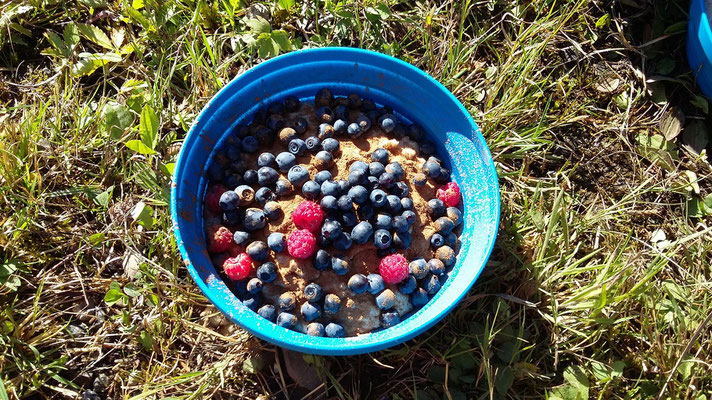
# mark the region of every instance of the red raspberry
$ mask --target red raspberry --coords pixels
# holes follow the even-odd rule
[[[313,234],[308,229],[300,229],[292,232],[289,236],[287,242],[287,250],[292,257],[303,259],[309,258],[313,254],[316,249],[316,240]]]
[[[388,284],[395,284],[400,282],[407,278],[409,273],[408,262],[403,255],[395,253],[387,256],[382,259],[379,265],[379,272],[383,279]]]
[[[233,243],[233,235],[231,231],[227,228],[221,225],[215,225],[208,228],[207,238],[208,244],[208,251],[212,253],[218,253],[226,251],[230,248]]]
[[[304,201],[298,205],[292,214],[292,218],[296,226],[302,229],[306,229],[312,232],[318,232],[324,218],[324,213],[319,204],[311,201]]]
[[[461,195],[460,190],[458,186],[455,182],[449,182],[437,190],[437,197],[448,207],[455,207],[459,204]]]
[[[226,190],[226,188],[220,184],[217,184],[210,187],[207,192],[205,196],[205,205],[209,211],[216,213],[221,213],[222,211],[219,202],[221,196]]]
[[[226,275],[231,279],[236,281],[245,279],[249,276],[251,271],[253,267],[253,263],[251,257],[246,253],[241,253],[236,256],[226,259],[223,264],[223,269]]]

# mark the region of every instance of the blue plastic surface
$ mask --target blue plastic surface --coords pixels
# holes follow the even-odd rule
[[[423,332],[440,320],[461,300],[479,276],[492,250],[498,228],[500,205],[498,182],[491,155],[477,126],[460,102],[443,86],[424,72],[407,63],[392,57],[369,51],[347,48],[325,48],[292,52],[262,63],[237,77],[215,95],[203,110],[187,135],[175,166],[171,195],[171,208],[175,235],[181,255],[196,283],[214,305],[231,320],[258,337],[283,347],[301,352],[326,355],[347,355],[371,352],[399,344]],[[203,232],[202,201],[207,181],[205,170],[211,153],[231,127],[241,122],[249,122],[254,111],[272,101],[291,95],[313,100],[315,93],[323,87],[330,87],[335,94],[355,93],[393,107],[411,121],[421,124],[441,148],[440,153],[449,153],[453,179],[460,185],[464,201],[462,244],[456,264],[448,280],[428,304],[394,327],[365,335],[336,339],[309,336],[279,327],[246,308],[219,277],[209,258]]]
[[[712,98],[712,30],[710,26],[704,0],[692,0],[690,9],[687,33],[687,53],[688,61],[699,86],[707,98]]]

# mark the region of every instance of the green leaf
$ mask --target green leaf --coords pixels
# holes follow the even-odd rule
[[[598,29],[602,29],[608,26],[611,20],[611,15],[607,13],[602,16],[596,21],[595,26]]]
[[[112,101],[105,105],[102,112],[106,129],[109,131],[109,134],[112,139],[119,139],[124,133],[127,128],[130,127],[134,120],[134,115],[127,106]]]
[[[270,58],[278,55],[280,50],[278,43],[274,41],[270,34],[264,33],[259,36],[257,41],[258,49],[258,56],[261,58]]]
[[[706,214],[708,215],[712,215],[712,193],[710,194],[708,194],[704,199],[703,204],[705,211]]]
[[[708,114],[709,108],[709,104],[708,100],[704,97],[702,96],[696,95],[693,100],[690,101],[691,104],[703,111],[704,114]]]
[[[610,374],[610,369],[605,363],[595,361],[591,363],[591,369],[594,377],[600,382],[607,382],[610,378],[611,372]]]
[[[18,261],[11,259],[10,260],[6,260],[1,264],[0,265],[0,279],[7,277],[14,273],[18,270]]]
[[[495,382],[495,388],[500,395],[505,395],[511,387],[514,381],[514,375],[510,367],[506,366],[507,367],[500,367],[497,371]]]
[[[104,233],[103,232],[99,232],[99,233],[92,234],[89,238],[89,242],[91,246],[97,247],[98,246],[105,241],[106,237]]]
[[[104,53],[91,53],[83,52],[79,54],[80,58],[95,60],[93,61],[98,61],[100,66],[105,65],[110,62],[122,62],[122,57],[118,54],[112,52]]]
[[[134,298],[140,296],[141,294],[140,290],[134,285],[129,283],[123,288],[124,293],[128,296]]]
[[[123,298],[124,296],[120,289],[112,288],[106,293],[104,301],[109,306],[111,306]]]
[[[432,365],[429,370],[427,375],[427,379],[437,383],[445,383],[445,367],[440,365]]]
[[[66,45],[63,39],[59,37],[56,33],[52,32],[45,32],[44,35],[47,39],[50,44],[57,52],[59,54],[65,57],[69,56],[71,52],[69,48]]]
[[[11,259],[9,260],[5,260],[0,266],[0,286],[13,292],[17,290],[21,285],[21,281],[17,275],[12,275],[19,269],[19,262],[15,260]]]
[[[170,177],[174,174],[173,173],[175,167],[175,163],[170,163],[162,164],[164,163],[159,163],[159,168],[166,176]]]
[[[378,3],[375,8],[379,15],[380,15],[381,19],[386,20],[391,16],[391,11],[388,6],[387,4],[383,3]]]
[[[72,70],[72,76],[77,77],[88,75],[92,73],[98,68],[104,64],[99,60],[97,60],[84,58],[79,60],[73,65]]]
[[[674,70],[676,66],[676,61],[670,58],[666,57],[661,59],[657,63],[656,68],[656,72],[661,75],[667,75],[671,74]]]
[[[105,208],[107,208],[113,192],[114,186],[112,185],[104,191],[99,194],[92,199],[96,202],[95,203]]]
[[[585,373],[583,369],[579,366],[570,366],[563,372],[564,379],[571,387],[575,388],[578,394],[576,398],[587,399],[589,398],[589,388],[590,384],[588,378]]]
[[[666,140],[672,140],[679,135],[685,122],[685,117],[682,111],[676,107],[672,107],[663,114],[659,126],[659,128]]]
[[[145,145],[141,140],[131,140],[127,142],[126,143],[126,147],[140,154],[149,155],[153,155],[158,153],[154,151],[154,150]]]
[[[139,340],[145,351],[151,351],[153,347],[153,340],[151,334],[144,330],[140,332],[139,336]]]
[[[154,150],[158,141],[158,118],[153,109],[149,105],[145,105],[142,110],[141,114],[139,130],[142,142],[148,147]]]
[[[275,30],[277,31],[272,31],[270,35],[272,39],[277,43],[282,51],[292,51],[292,45],[290,41],[287,33],[283,30]]]
[[[700,218],[705,215],[703,207],[703,204],[698,196],[690,196],[687,200],[687,218]]]
[[[271,29],[269,22],[263,18],[259,16],[255,17],[257,18],[251,19],[246,19],[245,24],[250,28],[253,33],[258,35],[264,33],[269,33]]]
[[[153,216],[153,209],[144,202],[140,201],[133,207],[131,211],[131,215],[134,221],[147,228],[149,228],[153,225],[154,221]]]
[[[612,367],[611,376],[614,378],[623,376],[623,372],[625,367],[626,367],[626,363],[620,360],[618,361],[613,362]]]
[[[132,7],[127,5],[125,6],[125,10],[131,18],[138,22],[143,28],[151,32],[156,30],[153,24],[142,14],[136,9]]]
[[[63,33],[63,39],[65,43],[72,48],[78,44],[80,39],[78,29],[75,23],[71,22],[65,26]]]
[[[675,169],[674,161],[679,159],[677,148],[674,143],[665,140],[663,136],[657,134],[649,136],[645,133],[641,133],[635,138],[638,143],[638,149],[643,156],[647,158],[652,162],[656,162],[663,168],[669,171],[671,171]]]
[[[294,0],[278,0],[278,3],[281,8],[285,10],[289,10],[294,6],[295,2]]]
[[[709,142],[709,134],[705,122],[698,120],[692,120],[684,130],[682,135],[683,143],[688,146],[690,150],[696,154],[700,154],[707,146]]]
[[[5,386],[3,382],[2,377],[0,377],[0,400],[9,400],[9,396],[6,390]]]
[[[76,25],[81,35],[96,44],[107,49],[113,50],[114,48],[111,42],[106,34],[100,29],[92,25],[89,25],[80,23]]]
[[[90,7],[97,8],[103,8],[108,6],[107,2],[103,0],[78,0],[82,3]]]
[[[252,356],[243,361],[242,370],[249,374],[253,374],[257,372],[263,368],[264,364],[263,359],[259,356]]]
[[[687,20],[683,20],[673,24],[666,28],[664,32],[665,35],[675,35],[685,33],[687,28]]]

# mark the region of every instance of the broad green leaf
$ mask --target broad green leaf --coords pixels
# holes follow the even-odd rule
[[[269,22],[263,18],[259,16],[255,17],[257,18],[251,19],[246,19],[245,23],[252,31],[255,34],[269,33],[271,29]]]
[[[635,138],[638,143],[638,148],[641,154],[652,162],[656,162],[663,168],[669,171],[673,171],[675,167],[674,161],[679,159],[677,148],[674,143],[666,140],[662,135],[652,135],[650,136],[645,133],[641,133]]]
[[[145,105],[142,110],[141,114],[139,130],[142,142],[148,147],[154,150],[158,141],[158,118],[150,105]]]
[[[140,201],[132,208],[131,213],[133,220],[146,228],[150,228],[154,223],[153,214],[153,209],[144,202]]]
[[[382,3],[378,3],[375,8],[379,15],[380,15],[381,19],[385,20],[389,18],[391,14],[391,11],[387,5],[387,4]]]
[[[258,49],[258,56],[262,58],[270,58],[278,55],[280,50],[279,45],[273,40],[269,34],[264,33],[259,36],[257,41]]]
[[[123,298],[124,296],[120,289],[112,288],[106,293],[104,301],[109,306],[110,306],[114,304]]]
[[[688,21],[687,20],[683,20],[673,24],[666,28],[664,32],[665,35],[675,35],[680,34],[686,32],[687,25]]]
[[[624,370],[626,366],[625,362],[619,360],[614,362],[613,361],[611,375],[613,378],[622,376]]]
[[[90,7],[97,8],[103,8],[108,6],[108,2],[103,0],[78,0],[82,3]]]
[[[246,359],[243,363],[242,368],[245,372],[249,374],[253,374],[257,372],[263,368],[264,364],[263,359],[259,356],[253,356]]]
[[[73,65],[72,70],[72,76],[79,77],[89,75],[95,71],[95,70],[103,65],[103,62],[99,60],[85,58],[79,60]]]
[[[78,29],[75,23],[71,22],[64,26],[63,37],[65,44],[73,48],[77,44],[79,43],[80,38],[79,34]]]
[[[497,371],[495,382],[495,388],[500,395],[505,395],[511,387],[514,381],[514,376],[510,366],[500,367]]]
[[[126,147],[140,154],[149,155],[154,155],[158,153],[154,151],[154,150],[145,145],[141,140],[131,140],[127,142],[126,143]]]
[[[708,101],[705,97],[697,95],[689,102],[693,105],[703,111],[704,114],[708,114],[709,108],[709,103]]]
[[[105,105],[102,112],[105,126],[108,131],[111,138],[114,139],[119,139],[128,127],[130,127],[134,120],[134,115],[127,106],[112,101]]]
[[[611,373],[610,369],[605,363],[595,361],[591,363],[591,370],[595,378],[600,382],[606,382],[610,379]]]
[[[132,3],[132,7],[137,10],[139,10],[144,7],[144,1],[142,0],[133,0]]]
[[[77,27],[82,36],[102,47],[113,50],[113,46],[107,35],[100,29],[92,25],[90,25],[79,23]]]
[[[122,27],[118,29],[114,28],[115,29],[112,29],[111,39],[113,46],[117,49],[121,47],[123,43],[125,35],[125,31]]]
[[[437,383],[441,383],[441,384],[445,383],[445,367],[437,364],[431,366],[429,370],[427,375],[427,379]]]
[[[660,123],[659,128],[665,139],[669,141],[673,139],[679,135],[685,122],[685,117],[682,111],[676,107],[672,107],[663,114]]]
[[[602,16],[596,21],[595,26],[598,29],[602,29],[606,27],[607,27],[611,20],[611,15],[607,13]]]
[[[60,54],[65,57],[68,57],[70,54],[70,49],[66,45],[63,39],[59,37],[56,33],[52,32],[45,32],[44,36],[45,36],[52,47]]]
[[[140,290],[135,285],[129,283],[129,284],[125,285],[123,289],[124,293],[128,296],[134,298],[140,296],[141,294]]]
[[[696,154],[700,154],[704,148],[705,149],[709,142],[709,135],[706,123],[699,120],[692,120],[684,130],[682,135],[683,143],[688,146],[690,150]]]
[[[80,58],[93,60],[99,62],[99,66],[104,65],[110,62],[119,62],[123,60],[120,55],[112,52],[104,53],[91,53],[83,52],[78,54]]]
[[[114,186],[112,185],[104,191],[99,194],[92,199],[99,205],[105,208],[107,208],[113,192]]]
[[[153,346],[153,340],[151,334],[146,331],[141,331],[139,337],[140,342],[143,347],[146,351],[151,351]]]
[[[136,9],[127,5],[124,9],[129,15],[132,18],[136,21],[145,29],[149,31],[155,31],[155,26],[142,14]]]
[[[18,268],[18,262],[15,260],[10,259],[12,260],[6,260],[1,264],[0,265],[0,278],[3,278],[8,276],[16,272]]]
[[[700,218],[705,215],[703,207],[703,204],[700,199],[696,196],[690,196],[687,200],[687,216],[691,218]]]
[[[704,210],[705,208],[705,213],[708,215],[712,215],[712,193],[706,196],[703,202]]]
[[[172,176],[174,171],[175,163],[170,163],[162,164],[164,163],[159,163],[159,169],[167,176]]]
[[[286,52],[292,50],[292,45],[289,40],[287,32],[281,30],[271,31],[271,36],[273,40],[277,43],[282,51]]]
[[[278,0],[278,3],[281,8],[285,10],[289,10],[294,6],[295,2],[294,0]]]
[[[100,232],[98,233],[93,234],[89,237],[89,241],[90,245],[94,246],[98,246],[105,241],[106,236],[104,233]]]
[[[589,388],[590,384],[585,372],[580,366],[570,366],[563,372],[564,380],[574,387],[576,388],[582,399],[589,399]]]

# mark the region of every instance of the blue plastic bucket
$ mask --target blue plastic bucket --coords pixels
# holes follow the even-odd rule
[[[365,50],[346,48],[325,48],[293,52],[262,63],[237,77],[215,95],[203,110],[187,135],[175,166],[171,195],[171,209],[177,243],[184,261],[197,284],[213,304],[232,321],[256,336],[274,344],[301,352],[326,355],[345,355],[365,353],[382,349],[401,343],[423,332],[440,320],[462,299],[481,273],[493,247],[498,227],[500,204],[498,182],[491,155],[477,126],[460,102],[443,86],[421,70],[396,58]],[[462,243],[456,264],[449,278],[429,303],[399,324],[391,328],[363,335],[338,339],[310,336],[280,327],[260,317],[243,305],[219,277],[207,253],[203,230],[203,196],[207,185],[206,168],[214,150],[236,124],[250,121],[250,116],[260,107],[290,95],[313,101],[316,91],[327,86],[336,94],[356,93],[399,111],[408,119],[422,125],[439,147],[440,154],[449,154],[453,179],[459,184],[463,197],[463,231],[460,238]]]
[[[687,53],[688,61],[698,84],[702,91],[708,98],[712,98],[712,33],[704,0],[692,0],[690,9],[687,33]]]

